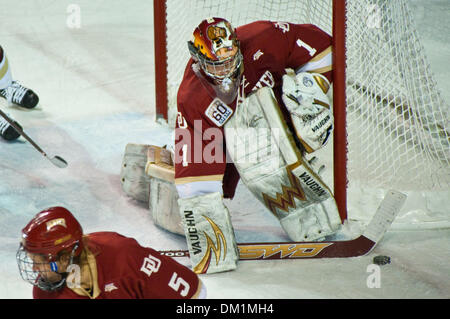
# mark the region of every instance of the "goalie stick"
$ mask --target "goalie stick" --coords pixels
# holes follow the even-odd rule
[[[49,157],[46,152],[43,151],[30,137],[7,116],[4,112],[0,110],[0,114],[17,132],[22,136],[37,150],[45,157],[54,165],[60,168],[64,168],[68,166],[68,164],[64,159],[59,156],[56,155],[52,157]]]
[[[389,190],[385,197],[379,206],[375,214],[363,233],[355,239],[346,241],[312,242],[294,242],[258,243],[242,243],[238,245],[240,260],[263,260],[286,259],[315,258],[337,258],[354,257],[366,255],[376,246],[392,223],[403,205],[407,196],[397,191]],[[171,257],[189,257],[189,252],[186,250],[166,250],[158,252],[163,255]]]

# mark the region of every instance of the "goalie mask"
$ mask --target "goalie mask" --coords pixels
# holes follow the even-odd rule
[[[66,271],[68,266],[73,264],[73,259],[81,254],[83,248],[82,243],[83,230],[81,226],[72,214],[66,209],[62,207],[52,207],[38,213],[28,224],[22,231],[22,241],[16,255],[20,273],[23,279],[45,291],[53,291],[62,288],[65,284],[67,275]],[[62,261],[64,256],[65,262]]]
[[[234,94],[238,87],[243,70],[243,59],[235,31],[231,25],[227,20],[220,18],[209,18],[201,22],[194,31],[192,41],[188,42],[189,51],[192,57],[199,65],[203,71],[223,93]]]

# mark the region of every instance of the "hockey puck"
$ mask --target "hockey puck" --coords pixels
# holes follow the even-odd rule
[[[377,265],[381,265],[390,264],[391,259],[390,258],[389,256],[379,255],[380,256],[375,256],[373,259],[373,263]]]

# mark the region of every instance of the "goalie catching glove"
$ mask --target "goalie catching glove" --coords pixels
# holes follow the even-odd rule
[[[310,153],[324,146],[327,142],[331,134],[333,127],[333,117],[330,105],[330,100],[327,95],[330,85],[327,79],[321,74],[302,72],[296,75],[286,74],[283,76],[282,97],[284,103],[290,113],[293,124],[298,138],[308,153]]]

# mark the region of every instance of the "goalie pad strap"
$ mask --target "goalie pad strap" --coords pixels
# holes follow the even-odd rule
[[[145,171],[147,175],[159,178],[173,183],[175,179],[174,178],[175,173],[174,168],[172,156],[171,152],[168,150],[160,147],[154,146],[149,146],[147,153],[147,162],[145,167]]]

